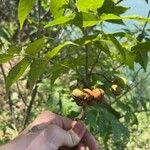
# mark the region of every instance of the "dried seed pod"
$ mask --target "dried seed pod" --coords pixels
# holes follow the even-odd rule
[[[71,94],[76,103],[80,106],[84,106],[88,104],[88,105],[92,105],[97,104],[97,103],[102,101],[104,97],[104,92],[103,90],[99,88],[94,88],[96,89],[91,90],[87,88],[86,88],[82,90],[76,89],[72,91],[72,94]]]
[[[83,99],[84,97],[84,92],[78,89],[74,89],[71,94],[73,98],[78,99]]]
[[[81,91],[83,91],[85,96],[84,99],[88,101],[91,101],[93,99],[93,95],[91,90],[87,88],[86,88]]]
[[[99,101],[103,100],[104,95],[104,91],[103,90],[99,88],[96,88],[92,90],[93,96],[94,96],[94,100],[98,100]]]
[[[71,94],[73,98],[77,104],[77,105],[81,106],[86,105],[87,102],[86,101],[85,99],[84,101],[85,97],[85,93],[82,91],[78,89],[74,89],[76,90],[73,90]]]

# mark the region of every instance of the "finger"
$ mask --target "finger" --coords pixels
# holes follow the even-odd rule
[[[66,130],[70,130],[72,127],[72,125],[76,122],[71,120],[71,119],[57,115],[57,114],[47,111],[46,111],[42,113],[35,119],[35,120],[32,124],[33,126],[39,124],[43,123],[48,125],[53,124],[55,124],[60,127]]]
[[[86,147],[81,141],[75,149],[76,150],[86,150]]]
[[[90,150],[98,150],[98,146],[96,140],[92,134],[87,131],[86,131],[82,139],[82,141],[89,149]]]
[[[77,123],[76,122],[71,120],[71,119],[63,117],[60,116],[54,113],[47,111],[46,111],[42,113],[30,124],[29,124],[27,128],[25,129],[20,133],[21,135],[26,134],[28,133],[28,129],[29,130],[33,127],[37,125],[42,126],[43,129],[51,124],[55,124],[60,127],[66,130],[70,130],[72,128],[73,124]]]
[[[55,125],[50,125],[48,128],[44,129],[44,135],[47,136],[45,137],[51,141],[49,142],[55,143],[56,146],[59,147],[63,146],[72,147],[76,146],[81,140],[85,132],[85,125],[81,122],[79,122],[75,124],[72,129],[68,131],[64,130],[61,128]]]

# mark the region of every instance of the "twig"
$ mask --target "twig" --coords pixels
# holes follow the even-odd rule
[[[141,35],[142,34],[145,32],[145,29],[148,23],[148,21],[146,21],[143,27]],[[148,19],[150,15],[150,9],[147,16]]]
[[[114,68],[112,69],[115,71],[116,71],[125,64],[123,63],[121,63],[121,64]]]
[[[119,1],[114,4],[116,5],[122,2],[124,0],[119,0]]]
[[[31,98],[29,105],[27,109],[27,111],[24,123],[24,128],[25,128],[27,123],[28,123],[31,111],[36,97],[38,86],[36,82],[35,88],[33,90]]]
[[[18,88],[19,95],[21,98],[26,107],[28,107],[28,106],[24,98],[24,96],[23,96],[19,86],[18,82],[16,82],[17,90]]]
[[[9,91],[8,90],[7,95],[8,101],[11,114],[12,114],[12,118],[15,125],[16,125],[15,114],[14,116],[13,107],[13,103],[11,97],[11,92]],[[1,66],[0,64],[0,66],[4,80],[4,81],[6,85],[6,76],[5,71],[2,64]]]
[[[99,57],[101,53],[101,50],[100,53],[99,51],[96,59],[89,72],[89,76],[91,76],[92,73],[97,63],[98,63]]]

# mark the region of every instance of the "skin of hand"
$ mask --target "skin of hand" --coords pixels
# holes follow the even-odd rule
[[[96,141],[93,135],[86,130],[85,124],[81,121],[74,121],[68,118],[63,117],[48,111],[46,111],[42,113],[17,137],[12,141],[5,145],[1,147],[0,146],[0,150],[39,150],[37,149],[44,150],[86,150],[87,146],[90,150],[98,150],[98,145],[97,147]],[[34,127],[38,127],[38,130],[36,131],[29,132]]]

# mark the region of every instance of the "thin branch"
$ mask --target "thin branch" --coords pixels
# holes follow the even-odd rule
[[[149,21],[146,21],[143,27],[141,35],[142,34],[144,34],[146,26],[147,26],[148,22]],[[148,19],[150,15],[150,9],[147,16]]]
[[[119,0],[119,1],[114,4],[116,5],[122,2],[124,0]]]
[[[89,72],[89,75],[90,77],[94,69],[95,68],[97,63],[98,63],[100,54],[101,54],[101,50],[100,53],[99,51],[96,59],[91,68]]]
[[[29,105],[27,109],[27,111],[24,123],[24,128],[25,128],[29,120],[30,114],[35,100],[37,93],[38,86],[36,82],[35,88],[33,90],[31,98]]]
[[[121,63],[121,64],[114,68],[112,69],[115,71],[116,71],[125,64],[123,63]]]
[[[13,103],[11,97],[11,92],[9,91],[8,90],[7,95],[9,105],[10,113],[11,111],[13,121],[16,126],[15,114],[14,116],[13,107]],[[3,67],[3,65],[0,65],[1,71],[4,79],[5,85],[6,83],[6,76],[5,71]]]
[[[21,98],[26,107],[28,107],[28,106],[25,99],[24,100],[24,96],[23,96],[19,86],[18,82],[16,82],[17,89],[19,93],[19,95]]]

